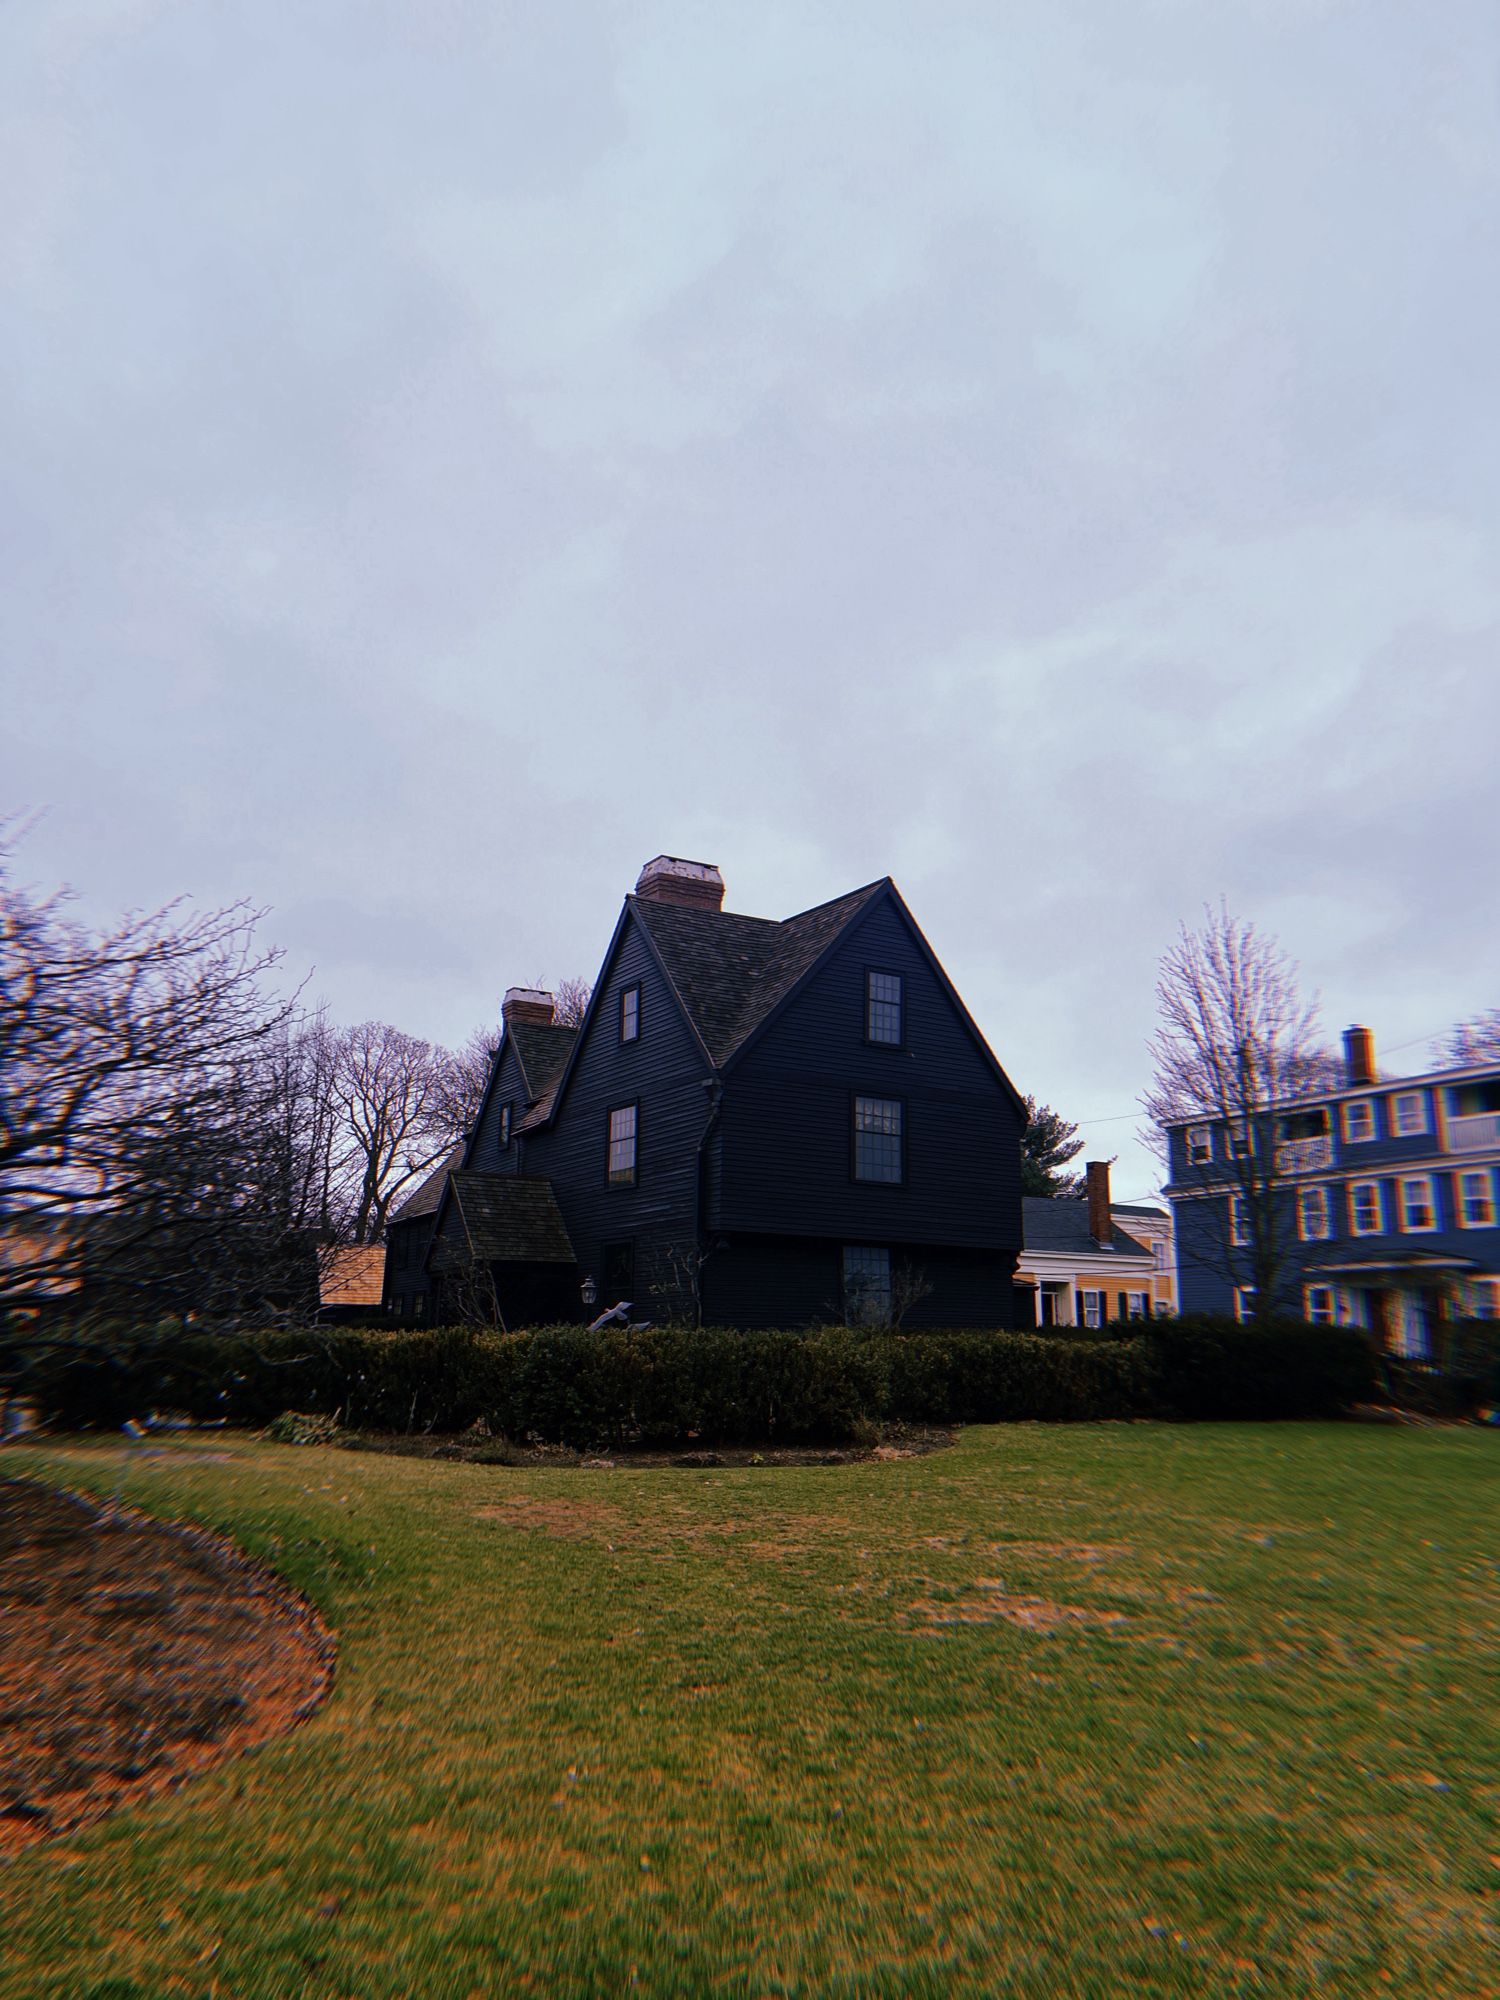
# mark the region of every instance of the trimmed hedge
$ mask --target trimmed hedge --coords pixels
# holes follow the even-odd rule
[[[864,1435],[885,1422],[1077,1421],[1145,1417],[1261,1419],[1328,1416],[1377,1392],[1366,1339],[1350,1329],[1186,1319],[1106,1328],[1093,1335],[960,1330],[913,1333],[839,1327],[763,1331],[554,1327],[504,1334],[456,1328],[395,1332],[348,1328],[221,1334],[166,1329],[123,1331],[107,1343],[39,1360],[18,1386],[55,1424],[114,1426],[155,1409],[261,1427],[287,1410],[338,1416],[346,1426],[400,1432],[457,1433],[481,1419],[499,1434],[579,1447],[829,1441]]]

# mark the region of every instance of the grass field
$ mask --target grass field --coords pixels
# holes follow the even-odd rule
[[[1496,1992],[1500,1769],[1494,1706],[1500,1438],[1474,1430],[1133,1425],[970,1430],[954,1450],[923,1459],[815,1468],[540,1470],[469,1466],[226,1440],[133,1459],[108,1442],[10,1450],[4,1466],[225,1529],[312,1595],[340,1636],[339,1682],[330,1704],[294,1734],[133,1814],[24,1855],[0,1875],[0,1995],[82,2000],[593,1994],[1121,1996],[1479,1996]]]

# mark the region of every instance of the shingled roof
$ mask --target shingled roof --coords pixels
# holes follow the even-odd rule
[[[715,1065],[722,1065],[753,1032],[847,926],[885,886],[879,881],[781,922],[633,897],[630,904],[650,935],[673,986]]]
[[[456,1204],[474,1256],[484,1263],[497,1261],[572,1264],[577,1261],[549,1179],[458,1170],[449,1175],[450,1197]]]
[[[576,1027],[516,1020],[507,1023],[506,1032],[516,1051],[525,1081],[529,1100],[534,1103],[548,1094],[560,1079],[577,1034]]]
[[[1086,1201],[1063,1198],[1024,1197],[1022,1202],[1023,1220],[1023,1247],[1025,1251],[1072,1255],[1096,1253],[1100,1247],[1089,1231],[1089,1206]],[[1116,1253],[1150,1260],[1152,1252],[1115,1224],[1112,1230],[1112,1248]]]
[[[448,1175],[461,1165],[465,1149],[465,1141],[460,1141],[454,1147],[419,1185],[416,1189],[388,1218],[388,1224],[414,1220],[437,1211]]]

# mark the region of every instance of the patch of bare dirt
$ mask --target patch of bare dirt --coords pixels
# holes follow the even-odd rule
[[[929,1597],[917,1599],[910,1612],[925,1628],[1005,1622],[1043,1636],[1086,1627],[1114,1628],[1125,1624],[1125,1614],[1057,1602],[1041,1596],[1010,1593],[1000,1579],[978,1578],[959,1596],[945,1599]]]
[[[26,1481],[0,1479],[0,1857],[144,1799],[292,1727],[322,1701],[332,1683],[333,1640],[311,1607],[266,1569],[207,1532],[161,1524],[131,1510],[112,1509]]]
[[[582,1453],[561,1445],[517,1443],[476,1430],[454,1437],[349,1431],[318,1440],[341,1448],[500,1467],[570,1467],[591,1471],[641,1467],[694,1469],[837,1465],[901,1462],[951,1447],[957,1441],[957,1432],[947,1427],[897,1425],[887,1427],[874,1445],[806,1446],[687,1446],[671,1449],[620,1448],[608,1453]]]

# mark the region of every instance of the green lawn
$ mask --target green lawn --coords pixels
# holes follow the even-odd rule
[[[519,1470],[229,1442],[185,1443],[128,1463],[114,1443],[10,1451],[3,1464],[226,1529],[311,1594],[339,1633],[339,1681],[331,1703],[292,1736],[138,1811],[23,1856],[0,1875],[0,1995],[92,2000],[585,1994],[1143,1996],[1478,1996],[1496,1991],[1500,1775],[1494,1703],[1500,1436],[1459,1429],[1114,1425],[978,1429],[929,1459],[822,1468]]]

